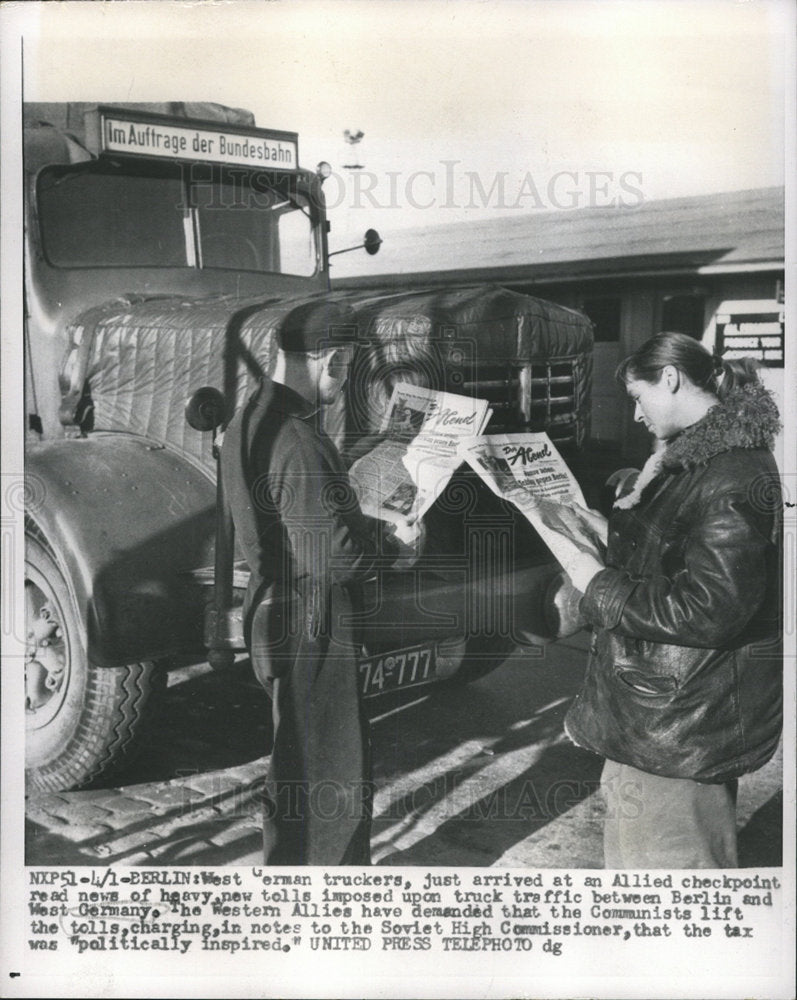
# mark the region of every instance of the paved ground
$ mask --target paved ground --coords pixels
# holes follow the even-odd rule
[[[601,868],[601,802],[596,792],[600,760],[572,746],[562,732],[562,719],[584,669],[586,640],[583,634],[563,643],[515,655],[498,670],[470,686],[420,689],[369,701],[377,792],[372,844],[375,864]],[[27,855],[28,864],[223,865],[260,863],[258,797],[271,737],[268,702],[243,659],[229,673],[215,674],[203,666],[185,669],[172,676],[159,733],[119,787],[69,793],[32,795],[28,800]],[[740,863],[749,867],[781,864],[781,759],[739,783]]]

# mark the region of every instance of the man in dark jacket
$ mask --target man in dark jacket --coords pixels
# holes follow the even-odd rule
[[[273,679],[275,737],[268,782],[264,834],[265,863],[329,865],[369,864],[371,793],[367,724],[360,705],[355,642],[350,623],[358,584],[373,569],[381,554],[394,558],[400,546],[380,530],[380,523],[362,515],[337,449],[320,427],[321,408],[336,401],[345,383],[356,336],[351,313],[332,302],[313,302],[289,312],[277,333],[279,350],[274,375],[266,378],[225,430],[221,466],[237,536],[251,573],[244,609],[245,634],[255,672],[263,684]]]

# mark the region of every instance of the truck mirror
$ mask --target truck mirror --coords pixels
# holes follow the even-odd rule
[[[226,410],[224,397],[220,391],[213,387],[205,386],[195,391],[187,401],[185,409],[185,416],[188,423],[193,429],[203,432],[214,430],[223,422]]]
[[[364,248],[369,255],[373,255],[377,253],[383,241],[378,231],[369,228],[365,233],[363,239],[363,243],[355,246],[331,252],[326,256],[330,257]]]
[[[369,229],[365,231],[363,246],[369,255],[374,255],[378,252],[382,242],[379,232],[374,229]]]

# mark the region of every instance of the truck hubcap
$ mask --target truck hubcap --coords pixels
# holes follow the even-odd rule
[[[30,581],[26,581],[26,651],[25,674],[25,702],[26,716],[29,728],[39,728],[51,721],[61,708],[67,690],[68,664],[67,647],[58,606]]]

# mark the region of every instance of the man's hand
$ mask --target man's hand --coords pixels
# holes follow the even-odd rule
[[[404,519],[396,525],[394,534],[399,541],[408,546],[419,548],[425,537],[425,530],[422,521],[416,520]]]
[[[569,564],[564,567],[575,588],[583,594],[594,576],[605,567],[591,554],[584,552],[580,552]]]
[[[409,568],[415,563],[422,552],[425,540],[425,529],[422,520],[405,518],[395,525],[395,529],[392,533],[399,545],[399,554],[392,567],[397,569]]]
[[[608,541],[608,520],[603,514],[596,510],[582,507],[574,504],[574,508],[581,519],[595,534],[605,547]]]
[[[584,593],[590,581],[604,566],[599,557],[599,548],[607,527],[604,519],[596,513],[577,507],[571,510],[563,505],[540,500],[535,506],[542,521],[549,531],[545,536],[546,543],[577,589]]]
[[[569,538],[558,532],[546,540],[553,553],[569,577],[576,589],[583,593],[594,576],[605,567],[591,552],[585,551]]]

